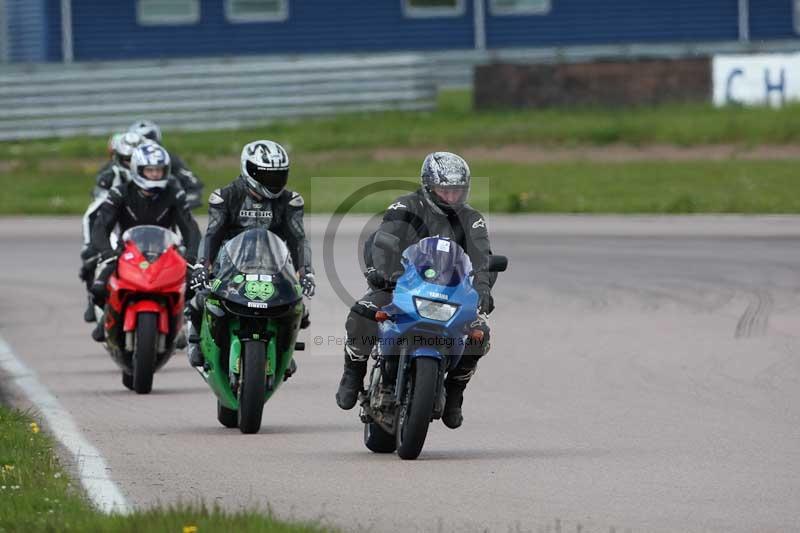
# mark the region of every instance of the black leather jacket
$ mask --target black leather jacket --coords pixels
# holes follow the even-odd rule
[[[492,252],[485,219],[479,212],[467,204],[452,213],[446,213],[434,206],[430,205],[421,190],[400,197],[387,208],[379,230],[400,237],[400,252],[426,237],[437,236],[454,240],[465,250],[475,269],[484,266]],[[372,237],[365,244],[365,259],[367,268],[376,268],[389,275],[402,269],[397,256],[392,262],[386,252],[372,245]],[[480,272],[476,274],[474,284],[476,288],[485,287],[492,288],[497,279],[497,273]]]
[[[91,238],[91,245],[96,254],[112,250],[108,237],[117,223],[121,233],[132,227],[142,225],[155,225],[170,229],[177,226],[180,230],[186,249],[186,259],[191,263],[196,261],[199,242],[201,237],[199,228],[186,203],[186,194],[177,183],[170,181],[165,189],[154,196],[148,197],[132,182],[113,187],[99,210],[92,227]]]
[[[275,199],[258,199],[250,193],[249,189],[240,177],[224,188],[215,190],[209,197],[209,222],[203,246],[202,262],[208,266],[212,265],[223,243],[249,228],[262,227],[274,233],[287,243],[294,264],[303,275],[313,273],[311,248],[304,229],[304,200],[300,194],[286,189]]]

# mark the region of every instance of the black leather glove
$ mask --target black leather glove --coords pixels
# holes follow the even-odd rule
[[[390,282],[387,275],[383,271],[372,268],[366,272],[366,276],[367,282],[370,288],[374,290],[384,290],[390,286]]]
[[[316,287],[314,274],[310,273],[305,273],[307,274],[302,275],[299,281],[301,286],[303,290],[303,295],[311,299],[315,294]]]
[[[495,308],[494,301],[491,292],[491,288],[487,286],[481,286],[477,288],[479,299],[478,307],[480,312],[489,315]]]
[[[198,291],[204,289],[208,283],[208,270],[204,265],[200,264],[190,265],[188,267],[190,272],[189,277],[189,288],[194,291]]]

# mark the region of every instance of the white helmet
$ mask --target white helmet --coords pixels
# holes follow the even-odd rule
[[[148,191],[157,191],[162,190],[167,187],[170,170],[170,158],[168,153],[163,147],[153,144],[142,144],[134,150],[131,160],[131,167],[130,171],[131,177],[134,182],[140,189]],[[160,179],[154,179],[148,178],[145,174],[145,168],[158,167],[164,169]]]
[[[276,198],[283,192],[288,180],[290,161],[286,150],[278,143],[268,140],[258,140],[245,145],[241,154],[241,176],[251,190],[259,196],[269,198]]]
[[[116,138],[113,148],[116,162],[120,164],[126,168],[130,168],[130,163],[134,150],[143,143],[144,139],[142,136],[136,133],[127,132]]]
[[[162,136],[160,128],[153,122],[149,120],[138,120],[131,125],[128,131],[140,134],[141,136],[154,141],[160,144],[161,142]]]

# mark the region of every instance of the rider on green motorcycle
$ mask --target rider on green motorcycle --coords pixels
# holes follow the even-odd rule
[[[215,190],[209,197],[209,221],[203,247],[203,254],[190,279],[190,288],[197,289],[204,287],[208,279],[208,269],[213,263],[223,243],[250,228],[261,227],[269,230],[285,241],[290,251],[294,265],[299,269],[300,282],[305,296],[311,298],[315,292],[315,281],[311,258],[311,248],[304,229],[304,201],[301,195],[286,188],[290,165],[288,153],[280,144],[267,140],[258,140],[245,145],[241,154],[240,176],[224,188]],[[199,346],[199,334],[206,291],[200,291],[190,300],[186,310],[189,319],[188,352],[190,364],[194,367],[202,367],[205,361]],[[305,316],[304,327],[308,326],[308,320]]]

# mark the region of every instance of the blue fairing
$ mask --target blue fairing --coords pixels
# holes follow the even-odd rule
[[[444,355],[450,355],[449,366],[454,369],[462,356],[470,327],[477,319],[478,293],[473,289],[471,281],[472,265],[462,248],[454,242],[445,239],[427,238],[408,248],[403,255],[404,274],[397,282],[392,303],[383,308],[392,318],[380,324],[381,341],[379,346],[384,356],[400,355],[399,347],[408,346],[411,358],[424,357],[441,359]],[[443,321],[423,317],[417,310],[415,298],[456,305],[457,309],[449,320]]]

